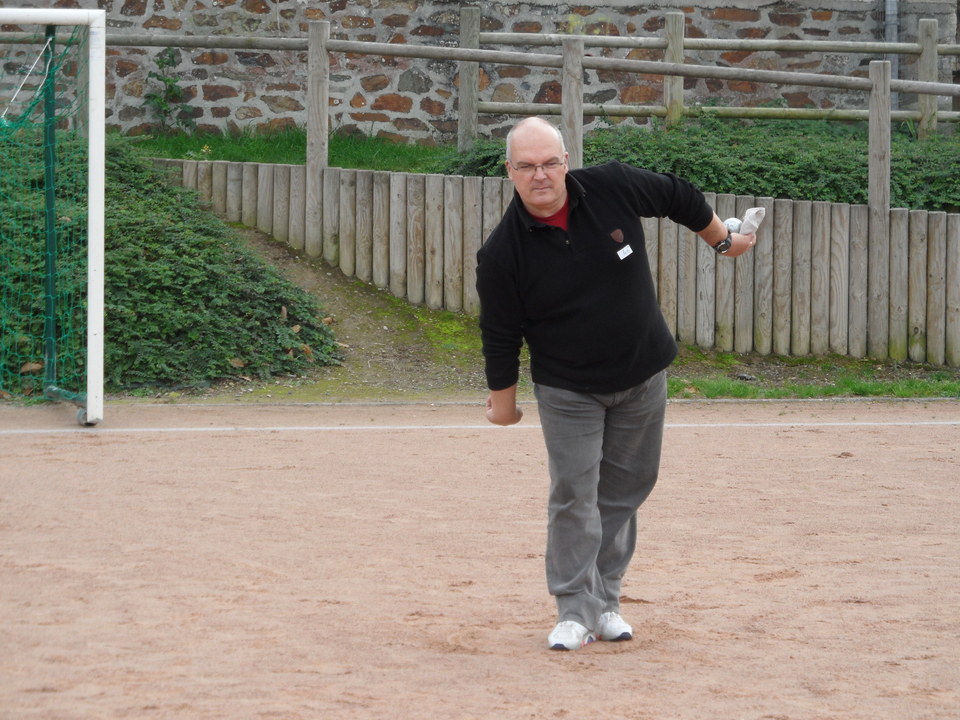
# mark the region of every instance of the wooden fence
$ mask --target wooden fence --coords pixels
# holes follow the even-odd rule
[[[718,258],[695,234],[667,219],[644,219],[648,257],[656,279],[661,307],[679,342],[705,348],[779,355],[837,354],[882,359],[907,360],[960,367],[960,214],[894,209],[888,214],[889,244],[868,241],[870,214],[868,206],[709,194],[709,200],[721,217],[740,216],[751,206],[767,209],[754,251],[737,259]],[[291,246],[412,303],[474,315],[479,309],[474,283],[476,253],[513,197],[512,184],[505,179],[415,174],[324,168],[314,182],[320,189],[320,234],[307,233],[307,166],[209,161],[157,160],[169,169],[171,181],[195,190],[225,220],[258,229]]]

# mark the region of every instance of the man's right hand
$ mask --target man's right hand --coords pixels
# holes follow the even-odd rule
[[[486,416],[489,422],[497,425],[506,426],[516,424],[521,420],[523,413],[516,403],[516,385],[502,390],[491,390],[488,396],[486,406]]]

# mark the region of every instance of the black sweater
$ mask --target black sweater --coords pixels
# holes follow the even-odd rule
[[[668,217],[696,232],[704,229],[714,216],[701,191],[672,174],[659,174],[614,162],[600,166],[569,171],[566,182],[569,199],[568,231],[541,223],[526,211],[517,193],[501,220],[477,254],[477,288],[481,304],[480,323],[488,387],[493,390],[507,389],[519,380],[519,352],[524,339],[530,350],[532,380],[536,383],[580,392],[601,393],[618,392],[641,383],[669,365],[677,354],[677,346],[659,308],[647,257],[640,217]]]

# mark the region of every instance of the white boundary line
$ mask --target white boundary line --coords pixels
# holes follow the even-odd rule
[[[137,434],[259,433],[304,432],[394,432],[460,430],[504,430],[508,431],[529,430],[541,430],[541,425],[531,423],[502,428],[489,424],[411,425],[337,425],[315,426],[233,426],[108,428],[100,427],[94,430],[83,427],[51,429],[22,429],[0,430],[0,437],[76,434],[105,435]],[[927,427],[960,426],[960,419],[937,421],[877,421],[821,422],[691,423],[666,423],[665,429],[728,428],[763,428],[770,429],[848,427]]]

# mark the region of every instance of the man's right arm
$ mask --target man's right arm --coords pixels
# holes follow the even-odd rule
[[[499,390],[491,390],[487,398],[486,417],[491,423],[503,426],[513,425],[519,422],[523,415],[522,411],[516,404],[517,385],[515,384],[507,388]]]
[[[485,362],[485,372],[488,385],[491,389],[486,402],[486,417],[491,423],[503,426],[512,425],[520,421],[522,414],[516,403],[517,383],[519,372],[519,358],[522,342],[521,319],[522,313],[515,282],[499,263],[485,256],[484,249],[478,252],[477,277],[477,289],[481,307],[479,322]]]

